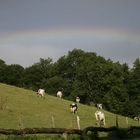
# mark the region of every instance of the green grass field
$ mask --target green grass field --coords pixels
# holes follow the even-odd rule
[[[47,95],[46,95],[45,99],[37,97],[36,93],[33,91],[15,87],[4,84],[0,84],[0,128],[11,128],[18,129],[21,127],[25,128],[42,127],[51,128],[49,127],[68,128],[77,128],[76,117],[76,113],[75,115],[70,113],[70,108],[69,106],[71,102],[66,100],[57,98],[53,96]],[[89,126],[96,126],[95,122],[95,118],[94,114],[97,109],[94,107],[86,106],[88,105],[79,104],[78,107],[78,114],[80,118],[80,122],[81,128],[82,129]],[[103,110],[105,114],[106,118],[106,127],[115,126],[116,120],[116,115],[107,111]],[[128,125],[126,122],[126,118],[122,116],[118,116],[119,123],[119,127],[126,127],[134,125],[137,126],[139,123],[129,118],[128,121]],[[54,122],[53,124],[52,118],[54,118]]]

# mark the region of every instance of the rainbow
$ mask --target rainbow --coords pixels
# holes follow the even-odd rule
[[[51,40],[53,41],[58,40],[63,41],[77,39],[81,40],[88,39],[93,40],[107,42],[105,41],[112,42],[124,42],[129,43],[136,44],[140,45],[140,33],[124,31],[122,30],[109,29],[105,28],[106,29],[100,28],[54,28],[52,29],[38,30],[24,31],[18,32],[8,33],[4,35],[0,35],[0,44],[10,43],[19,42],[19,43],[22,42],[46,41]]]

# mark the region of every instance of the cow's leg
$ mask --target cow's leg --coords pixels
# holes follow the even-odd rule
[[[101,126],[101,122],[100,117],[101,116],[97,115],[97,118],[98,126],[102,127]]]
[[[106,125],[105,121],[105,117],[103,120],[104,127]]]
[[[73,112],[73,110],[71,106],[70,110],[72,114]]]

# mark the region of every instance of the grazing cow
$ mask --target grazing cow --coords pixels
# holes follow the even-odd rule
[[[104,113],[100,111],[96,111],[95,114],[96,121],[99,126],[104,125],[105,127],[105,117]]]
[[[80,102],[80,98],[78,97],[76,97],[76,103],[79,103]]]
[[[70,103],[70,110],[74,115],[77,111],[78,107],[76,103],[72,103],[71,105]]]
[[[137,116],[135,117],[134,118],[135,121],[140,121],[140,116]]]
[[[37,93],[38,96],[43,97],[45,96],[45,90],[43,89],[39,89]]]
[[[98,103],[97,105],[97,109],[102,109],[102,104]]]
[[[57,95],[58,98],[62,98],[63,95],[61,91],[59,91],[58,90]]]

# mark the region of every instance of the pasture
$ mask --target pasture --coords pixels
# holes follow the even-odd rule
[[[78,114],[73,114],[70,111],[70,105],[73,101],[69,101],[52,96],[48,95],[45,96],[45,98],[41,98],[37,96],[36,92],[33,91],[4,84],[0,84],[0,128],[14,129],[27,128],[50,128],[54,127],[59,128],[63,128],[76,129],[78,128],[76,119],[78,115],[80,119],[80,123],[81,129],[82,129],[89,126],[96,126],[96,122],[94,113],[96,112],[97,108],[81,104],[78,104]],[[119,127],[125,128],[131,126],[139,126],[138,122],[133,120],[129,118],[126,121],[126,117],[125,117],[118,115],[118,119]],[[106,121],[106,127],[115,126],[116,124],[116,114],[111,113],[104,110],[102,111],[105,113]]]

